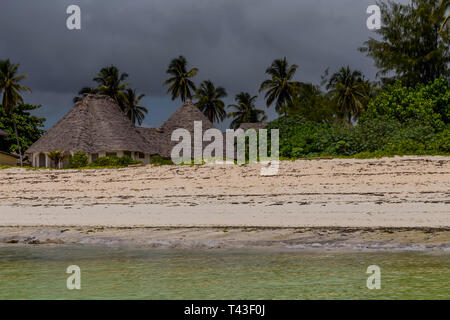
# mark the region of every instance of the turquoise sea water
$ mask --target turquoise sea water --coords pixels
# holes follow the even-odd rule
[[[330,252],[322,251],[285,252],[238,250],[172,250],[96,247],[0,247],[0,299],[450,299],[450,253],[393,252]],[[81,267],[81,290],[68,290],[66,286],[66,269],[70,264]],[[366,270],[369,265],[378,265],[381,269],[381,290],[368,290],[366,286],[367,277]]]

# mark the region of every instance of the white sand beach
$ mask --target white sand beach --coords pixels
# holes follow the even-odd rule
[[[345,159],[282,161],[277,176],[260,176],[260,165],[148,166],[119,169],[85,170],[31,170],[12,168],[0,171],[0,235],[11,235],[14,229],[62,227],[95,228],[232,228],[404,228],[428,229],[432,228],[446,230],[450,228],[450,157],[417,157],[413,156],[363,160]]]

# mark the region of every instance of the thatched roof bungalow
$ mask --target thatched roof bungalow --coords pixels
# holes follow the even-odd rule
[[[77,102],[71,110],[45,134],[26,151],[34,167],[50,167],[55,166],[48,156],[48,152],[60,150],[66,152],[69,156],[78,151],[85,152],[89,157],[90,162],[99,157],[115,155],[119,156],[128,155],[134,159],[149,163],[152,152],[146,140],[126,116],[112,98],[102,95],[94,95],[88,94],[81,101]]]
[[[55,165],[48,156],[49,152],[60,150],[66,152],[69,157],[79,150],[87,153],[90,162],[97,158],[110,155],[128,155],[134,159],[147,164],[151,161],[152,156],[158,155],[164,158],[171,158],[171,150],[179,141],[171,141],[172,132],[176,129],[181,128],[186,129],[191,135],[192,146],[194,146],[194,121],[202,121],[202,136],[205,131],[212,128],[216,128],[190,100],[186,102],[159,128],[153,128],[135,127],[124,114],[114,100],[107,96],[87,94],[81,101],[77,102],[71,110],[45,134],[26,151],[34,167],[54,167]],[[211,142],[202,142],[203,148]],[[66,159],[64,165],[68,165],[68,159]]]
[[[213,128],[217,129],[205,115],[200,111],[198,107],[193,104],[192,101],[188,100],[167,120],[164,123],[160,128],[140,128],[138,129],[144,136],[151,147],[157,149],[159,155],[164,158],[171,158],[171,152],[174,146],[180,142],[171,140],[171,136],[173,131],[180,128],[185,129],[190,133],[192,144],[192,157],[194,153],[194,121],[201,121],[202,125],[202,137],[206,130]],[[202,142],[202,146],[203,148],[211,142]]]

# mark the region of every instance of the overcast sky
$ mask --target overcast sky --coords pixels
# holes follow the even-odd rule
[[[264,71],[274,59],[286,56],[289,62],[298,64],[297,80],[318,84],[325,69],[330,66],[330,73],[345,65],[360,69],[369,79],[374,79],[376,71],[371,60],[356,49],[374,33],[366,28],[366,8],[376,0],[130,0],[85,0],[81,1],[51,0],[0,0],[0,59],[9,58],[15,63],[20,63],[20,72],[30,75],[24,83],[34,91],[26,96],[26,102],[43,105],[37,114],[47,118],[46,129],[50,127],[72,107],[72,99],[81,87],[92,85],[92,79],[101,67],[113,64],[130,75],[129,80],[137,91],[148,95],[142,102],[149,110],[144,126],[160,126],[181,104],[180,100],[172,101],[161,83],[167,78],[165,71],[170,60],[182,53],[191,65],[199,68],[199,73],[194,79],[196,83],[210,78],[217,86],[224,86],[228,93],[227,104],[232,103],[235,95],[243,90],[256,95],[260,84],[265,78]],[[66,28],[66,9],[71,3],[81,7],[82,29],[71,31]],[[272,120],[275,114],[271,107],[268,111],[260,94],[257,107],[264,108]],[[218,127],[228,127],[229,120]]]

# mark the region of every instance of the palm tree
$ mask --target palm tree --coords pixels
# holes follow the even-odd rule
[[[298,67],[296,64],[289,66],[286,57],[282,59],[278,59],[274,60],[269,68],[267,68],[265,73],[268,74],[271,78],[264,81],[261,85],[259,90],[260,92],[267,90],[265,95],[267,106],[268,107],[276,100],[275,109],[278,113],[287,113],[283,109],[291,103],[292,99],[295,95],[299,82],[292,80]]]
[[[353,119],[357,120],[361,112],[367,105],[370,94],[371,86],[369,82],[365,80],[361,72],[357,70],[352,71],[348,65],[347,67],[342,67],[339,72],[335,73],[330,79],[327,86],[329,93],[336,104],[342,118],[346,117],[349,125],[351,124]]]
[[[102,68],[98,74],[93,80],[98,83],[97,92],[101,94],[107,95],[114,99],[119,106],[123,109],[124,107],[124,101],[125,95],[122,91],[130,84],[126,83],[121,83],[128,77],[128,73],[120,73],[117,67],[112,65],[107,67]]]
[[[83,96],[86,94],[97,94],[98,92],[99,91],[95,88],[89,87],[84,87],[78,92],[78,96],[77,96],[73,98],[73,103],[75,103],[82,100]]]
[[[440,31],[441,33],[444,29],[450,18],[450,15],[448,15],[444,21],[440,29]]]
[[[13,123],[17,146],[18,146],[21,166],[23,166],[23,162],[21,146],[19,140],[16,121],[14,114],[14,111],[18,103],[23,103],[23,99],[20,94],[21,90],[22,91],[32,92],[29,88],[22,85],[19,82],[27,77],[25,74],[17,75],[19,64],[11,64],[10,59],[0,61],[0,93],[3,92],[2,104],[4,109],[5,109],[6,113],[10,115]]]
[[[171,77],[164,82],[163,85],[170,85],[167,91],[168,93],[171,92],[172,96],[172,100],[174,100],[180,96],[183,102],[192,98],[192,93],[196,93],[196,88],[194,83],[190,79],[198,73],[198,68],[193,68],[187,71],[187,61],[184,56],[180,56],[171,61],[166,72],[171,76]]]
[[[128,118],[131,120],[134,125],[137,123],[141,125],[145,116],[148,112],[147,108],[143,106],[139,105],[140,100],[146,95],[142,94],[136,97],[136,91],[129,88],[125,91],[124,107],[124,111]]]
[[[226,90],[222,87],[215,87],[213,83],[209,80],[207,80],[202,82],[200,87],[197,91],[197,94],[194,96],[199,100],[196,104],[203,113],[211,122],[217,121],[221,121],[226,117],[225,104],[221,99],[227,96]]]
[[[236,129],[243,123],[251,123],[260,122],[266,120],[267,118],[264,111],[259,109],[256,109],[255,105],[255,101],[257,98],[257,96],[252,96],[246,92],[241,92],[235,96],[235,100],[237,104],[232,104],[227,107],[232,108],[236,111],[229,112],[227,116],[229,118],[234,118],[230,125],[231,128]]]
[[[450,0],[442,0],[441,5],[440,3],[439,9],[443,10],[444,15],[445,13],[448,9],[450,6]],[[440,28],[440,34],[443,31],[446,25],[450,19],[450,15],[447,15],[447,16],[442,24]]]
[[[53,161],[54,161],[58,169],[61,169],[61,162],[66,156],[64,152],[65,151],[58,150],[56,151],[52,151],[48,153],[48,157]]]

